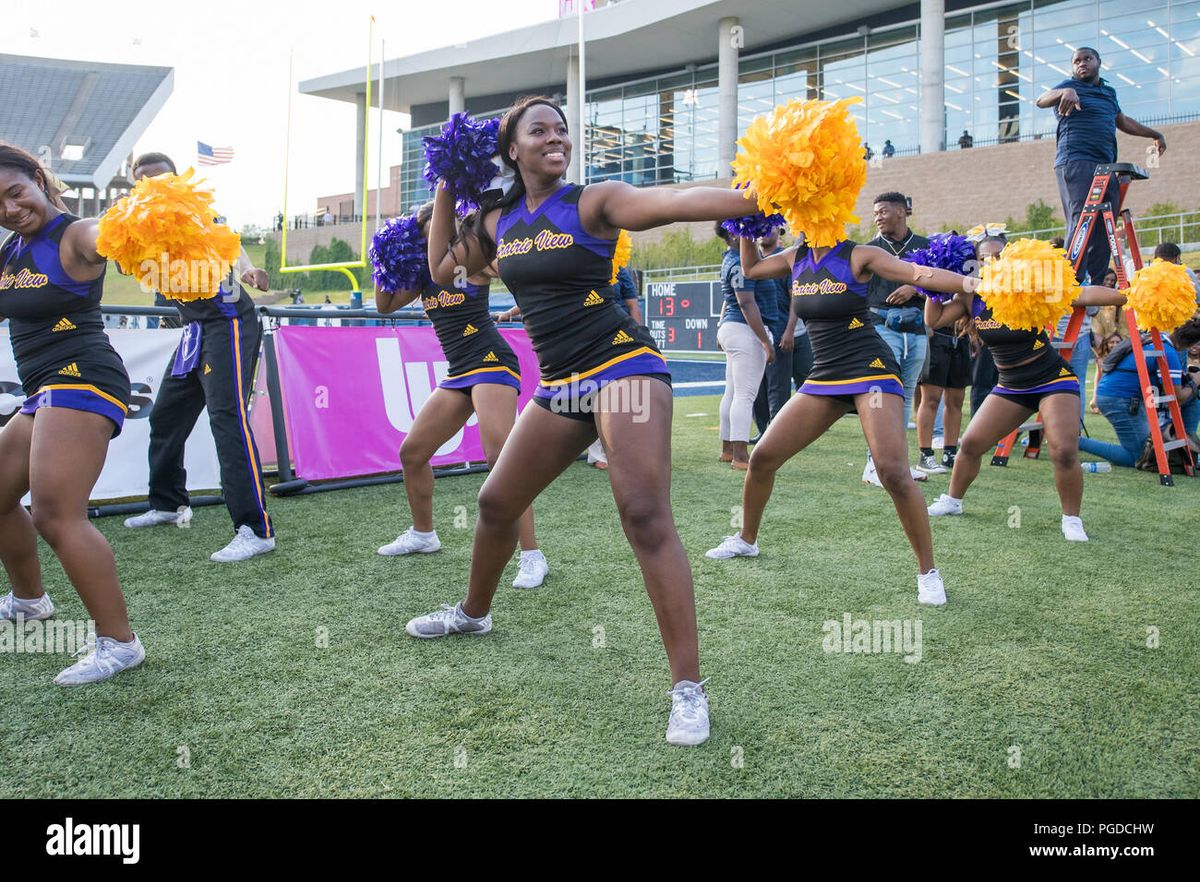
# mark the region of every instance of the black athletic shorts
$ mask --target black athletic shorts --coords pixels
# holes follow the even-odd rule
[[[597,389],[581,397],[561,400],[557,398],[549,398],[534,396],[532,400],[547,411],[581,422],[594,423],[594,414]],[[636,376],[646,376],[664,383],[670,388],[672,387],[672,378],[670,374],[664,373],[649,373]]]
[[[970,383],[970,364],[969,341],[966,337],[955,337],[936,333],[930,338],[928,361],[919,383],[946,388],[965,389]]]

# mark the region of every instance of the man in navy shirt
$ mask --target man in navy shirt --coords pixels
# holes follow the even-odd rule
[[[1073,233],[1093,180],[1096,165],[1117,162],[1116,130],[1155,140],[1159,155],[1165,152],[1166,144],[1162,134],[1127,117],[1122,113],[1114,90],[1100,75],[1101,60],[1098,51],[1089,47],[1081,47],[1074,51],[1072,60],[1073,76],[1040,96],[1036,103],[1039,108],[1054,108],[1058,120],[1055,170],[1069,236]],[[1078,277],[1081,282],[1086,273],[1092,284],[1101,284],[1110,259],[1110,249],[1102,229],[1092,234]],[[1107,197],[1115,199],[1116,193],[1109,193]]]

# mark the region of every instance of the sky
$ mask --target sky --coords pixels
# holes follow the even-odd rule
[[[267,227],[283,205],[288,119],[289,53],[294,60],[294,82],[366,65],[370,16],[374,15],[374,59],[379,59],[381,40],[388,58],[446,47],[558,17],[558,0],[453,0],[442,4],[397,0],[335,0],[298,15],[291,11],[301,4],[264,0],[208,0],[196,5],[123,0],[5,0],[3,51],[14,55],[174,67],[174,91],[135,148],[135,152],[160,151],[172,156],[180,170],[195,161],[196,141],[236,150],[232,164],[199,169],[215,191],[215,205],[236,230],[249,223]],[[291,147],[288,168],[288,212],[312,211],[319,197],[354,189],[355,122],[353,105],[298,94],[293,85]],[[385,183],[388,165],[399,162],[401,137],[395,130],[408,123],[406,115],[385,111],[382,154]],[[374,187],[379,129],[378,112],[372,111],[370,181]]]

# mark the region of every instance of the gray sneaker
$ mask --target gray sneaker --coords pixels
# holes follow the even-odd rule
[[[950,471],[945,466],[938,462],[937,458],[933,455],[926,456],[922,455],[918,464],[917,469],[927,474],[942,474]]]
[[[667,693],[672,699],[672,704],[666,738],[669,743],[682,746],[695,746],[703,743],[709,738],[710,728],[708,699],[703,687],[707,679],[697,683],[686,680],[680,681]]]
[[[82,685],[107,679],[122,671],[140,665],[145,657],[144,647],[135,633],[129,643],[121,643],[112,638],[100,636],[94,643],[89,642],[77,655],[87,652],[85,658],[59,673],[54,679],[54,683],[61,686]]]
[[[189,528],[193,515],[192,509],[188,506],[181,506],[175,511],[171,512],[152,509],[142,514],[124,520],[124,527],[136,529],[164,525],[175,525],[182,528]]]
[[[55,608],[47,593],[36,599],[30,600],[18,598],[11,591],[6,595],[0,598],[0,621],[16,621],[16,616],[21,615],[24,621],[44,620],[53,616]]]
[[[411,636],[418,638],[435,638],[457,633],[475,635],[487,634],[492,629],[492,618],[490,612],[481,619],[473,619],[464,614],[461,603],[452,606],[443,603],[440,610],[410,620],[406,626],[406,632]]]

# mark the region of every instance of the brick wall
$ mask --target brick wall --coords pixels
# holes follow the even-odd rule
[[[980,222],[1024,218],[1027,206],[1040,198],[1052,206],[1060,219],[1062,210],[1053,169],[1055,150],[1054,138],[890,159],[868,169],[867,183],[855,208],[863,224],[870,224],[872,199],[881,192],[896,190],[914,198],[913,226],[923,231],[936,231],[944,226],[955,226],[960,232]],[[1200,209],[1200,121],[1162,127],[1169,147],[1156,168],[1149,168],[1150,180],[1133,183],[1129,191],[1128,204],[1137,218],[1153,203],[1174,202],[1186,210]],[[358,225],[354,224],[289,231],[289,261],[306,261],[314,244],[327,244],[334,236],[346,240],[358,251]],[[1151,141],[1118,134],[1119,160],[1147,166],[1146,148]],[[635,242],[656,242],[666,229],[689,228],[697,242],[713,237],[711,222],[674,225],[634,234]],[[729,186],[729,179],[681,186]],[[398,192],[398,167],[392,167],[394,192]],[[386,214],[389,192],[385,189],[384,202]]]
[[[961,231],[983,221],[1002,221],[1009,216],[1023,220],[1027,206],[1040,198],[1053,207],[1059,220],[1062,213],[1053,166],[1056,145],[1052,136],[1046,139],[890,159],[868,169],[867,181],[855,209],[864,225],[871,221],[871,202],[877,194],[894,189],[914,198],[913,227],[925,231],[936,231],[946,224]],[[1148,168],[1151,179],[1131,184],[1127,203],[1137,218],[1153,203],[1174,202],[1186,210],[1200,209],[1200,121],[1162,127],[1169,148],[1156,168]],[[1152,141],[1118,134],[1118,160],[1147,166],[1146,148]],[[712,223],[674,224],[674,228],[688,227],[697,241],[712,237]],[[635,241],[658,241],[664,228],[634,234]],[[706,185],[729,186],[729,180],[710,182]]]

